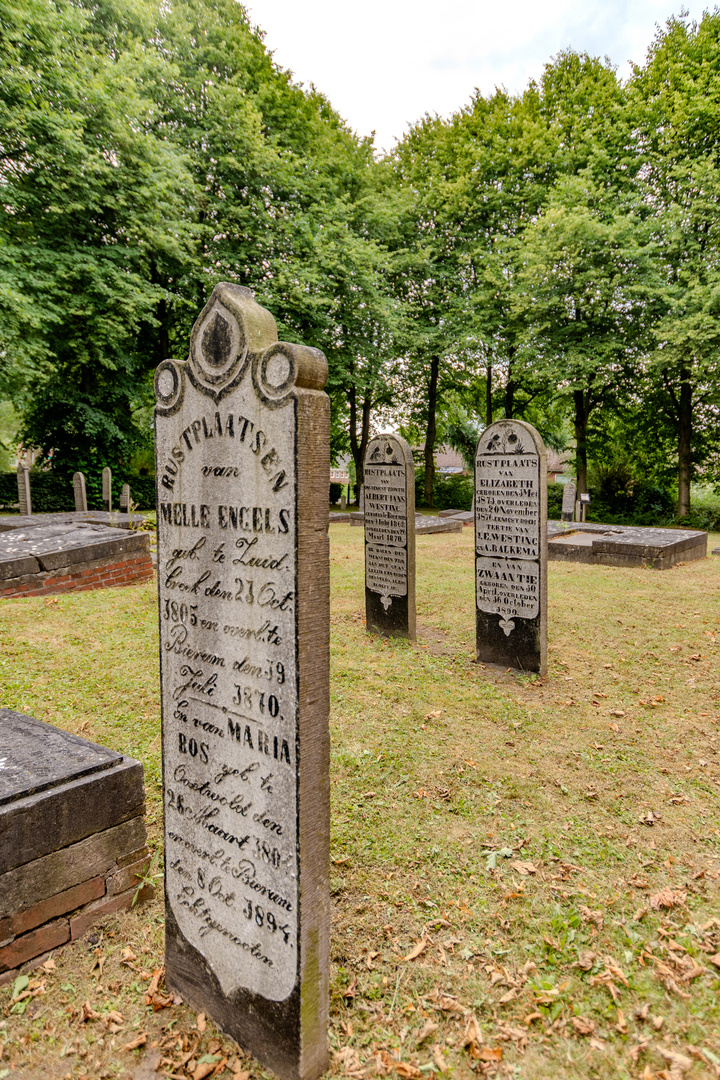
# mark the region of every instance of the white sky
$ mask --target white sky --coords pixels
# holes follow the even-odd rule
[[[252,22],[266,32],[266,43],[280,65],[293,71],[296,81],[314,84],[361,136],[376,130],[376,147],[390,149],[411,124],[427,112],[447,116],[468,102],[475,87],[488,94],[499,84],[516,93],[541,74],[544,63],[565,47],[611,58],[623,78],[630,74],[629,61],[642,62],[657,25],[681,10],[683,0],[606,0],[602,4],[568,0],[364,0],[243,0]],[[698,0],[684,0],[691,16],[700,19],[703,10],[715,6]]]

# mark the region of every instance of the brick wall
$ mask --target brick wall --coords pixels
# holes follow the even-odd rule
[[[152,886],[141,882],[140,877],[146,873],[151,861],[147,846],[119,858],[105,873],[90,878],[0,920],[0,985],[13,981],[21,967],[70,941],[82,937],[101,919],[111,914],[130,909],[136,897],[138,903],[155,895]]]
[[[153,577],[153,568],[149,554],[142,552],[137,554],[129,553],[118,560],[103,559],[9,579],[0,582],[0,598],[36,596],[127,585],[149,580]]]

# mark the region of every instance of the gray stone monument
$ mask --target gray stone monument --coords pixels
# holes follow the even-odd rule
[[[529,424],[514,420],[500,420],[490,425],[480,436],[475,457],[476,625],[478,661],[546,674],[547,665],[547,476],[545,447],[537,431]]]
[[[76,512],[87,512],[88,508],[84,473],[76,472],[73,476],[73,486],[75,506]]]
[[[104,467],[102,471],[102,496],[104,508],[107,512],[111,512],[112,508],[112,470],[108,467]]]
[[[166,983],[284,1079],[316,1080],[328,1065],[329,955],[329,581],[328,494],[330,419],[325,356],[313,348],[278,342],[275,321],[245,287],[219,283],[193,327],[188,361],[165,360],[155,372],[159,603],[165,819]]]
[[[364,463],[365,591],[367,629],[388,636],[416,639],[415,597],[415,476],[412,452],[404,439],[395,435],[379,435],[369,442]]]
[[[122,485],[119,503],[120,507],[120,510],[129,513],[131,502],[130,489],[128,483]]]
[[[342,513],[346,512],[347,508],[347,498],[345,494],[344,489],[340,501],[340,509]]]
[[[360,485],[358,501],[358,508],[361,513],[364,513],[365,507],[365,495],[364,484]]]
[[[574,517],[576,494],[576,482],[570,481],[563,486],[561,520],[564,522],[572,522]]]
[[[32,514],[32,507],[30,486],[29,471],[28,467],[21,463],[17,468],[17,476],[19,503],[19,510],[21,515],[28,516]]]

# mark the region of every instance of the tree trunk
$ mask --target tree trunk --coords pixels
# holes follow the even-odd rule
[[[591,409],[589,392],[577,389],[574,393],[575,416],[574,418],[576,449],[577,495],[587,492],[587,430],[589,416]]]
[[[356,502],[359,502],[360,488],[364,481],[364,460],[369,438],[369,430],[371,410],[371,398],[367,396],[363,398],[361,406],[361,430],[359,440],[357,429],[357,393],[355,387],[351,387],[349,391],[350,415],[349,427],[351,450],[355,467],[356,477]]]
[[[428,388],[428,419],[424,451],[425,473],[424,481],[425,493],[425,500],[428,506],[434,507],[434,487],[435,471],[434,454],[436,435],[436,417],[437,393],[439,374],[439,359],[435,358],[431,361],[430,372],[430,378]]]
[[[505,417],[512,420],[514,413],[514,396],[516,388],[516,384],[512,376],[512,362],[515,349],[509,347],[508,374],[505,390]]]
[[[485,410],[486,414],[486,427],[492,423],[492,362],[488,360],[486,371],[486,406]]]
[[[692,479],[692,455],[691,451],[692,433],[692,386],[689,380],[689,372],[684,369],[681,374],[682,381],[680,387],[678,419],[678,518],[686,517],[690,511],[690,487]]]

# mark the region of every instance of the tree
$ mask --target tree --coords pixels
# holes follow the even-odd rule
[[[699,24],[673,17],[657,35],[643,68],[636,68],[629,91],[636,122],[636,151],[643,196],[651,216],[658,309],[653,329],[655,346],[650,355],[650,370],[655,386],[653,396],[676,434],[678,467],[678,517],[684,517],[690,511],[690,487],[701,448],[702,430],[697,430],[696,417],[703,414],[712,419],[711,406],[720,404],[720,389],[716,375],[720,333],[720,154],[717,135],[720,119],[720,14],[705,15]]]

